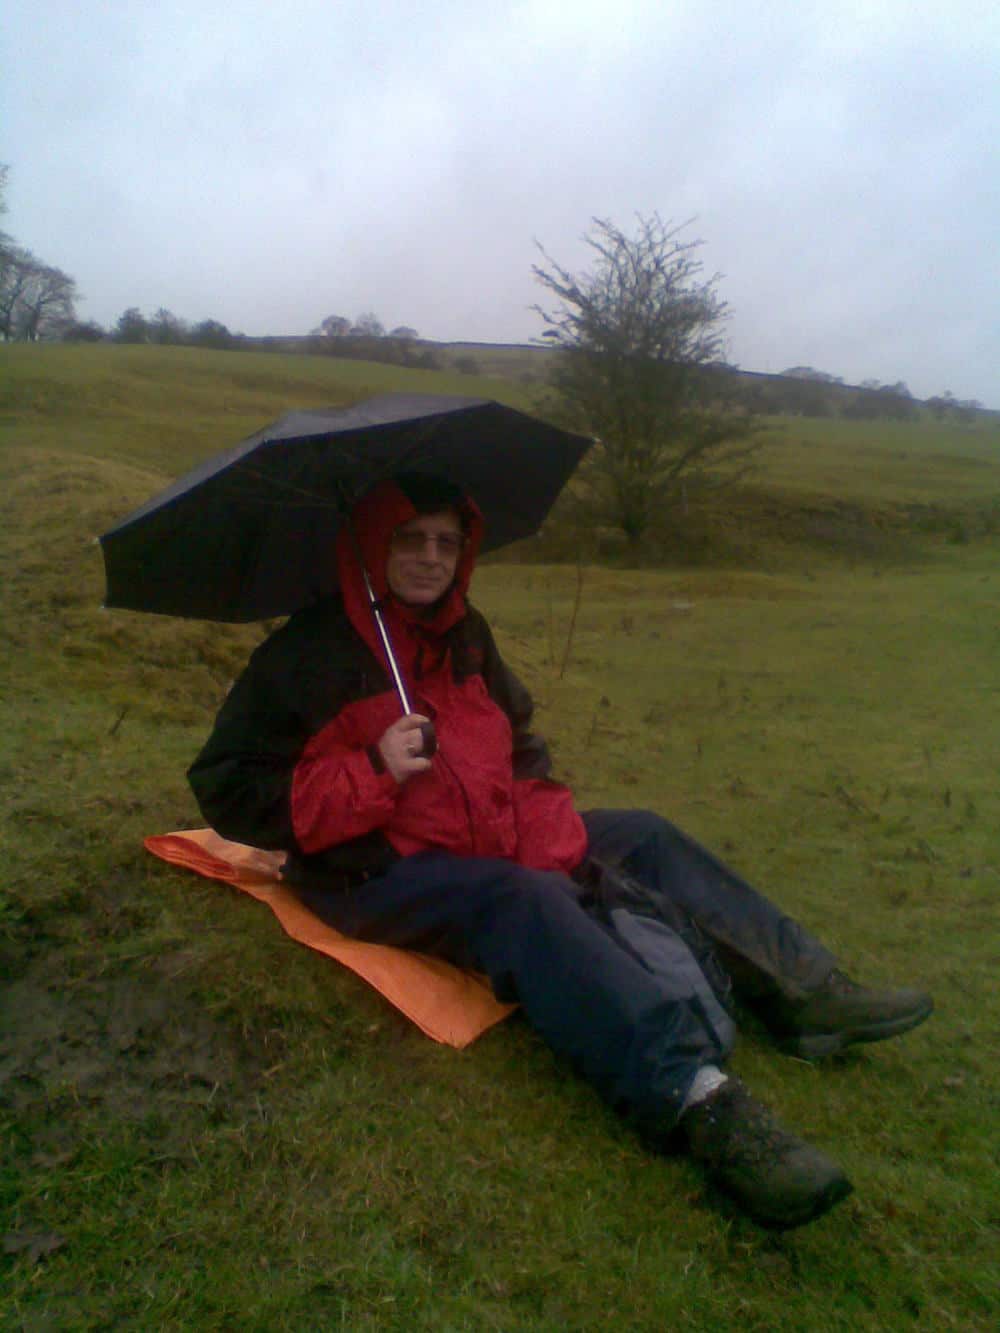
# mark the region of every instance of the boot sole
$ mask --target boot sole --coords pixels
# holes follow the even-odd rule
[[[810,1201],[809,1207],[796,1214],[782,1218],[755,1217],[757,1224],[771,1231],[786,1231],[814,1222],[853,1193],[853,1186],[846,1176],[839,1176],[834,1179]]]
[[[818,1060],[837,1054],[850,1045],[875,1042],[901,1035],[925,1021],[933,1011],[933,1002],[927,1006],[895,1019],[861,1025],[828,1033],[799,1034],[784,1039],[780,1044],[782,1050],[807,1060]]]

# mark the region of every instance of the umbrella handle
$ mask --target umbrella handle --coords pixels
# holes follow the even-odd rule
[[[421,747],[416,756],[431,759],[437,751],[437,738],[433,723],[429,721],[420,723]]]

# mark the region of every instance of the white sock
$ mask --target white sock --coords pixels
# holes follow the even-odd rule
[[[697,1072],[681,1108],[681,1114],[705,1099],[727,1081],[727,1075],[720,1070],[717,1066],[709,1064],[701,1067]]]

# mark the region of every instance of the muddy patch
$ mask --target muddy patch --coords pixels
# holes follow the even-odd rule
[[[284,1041],[279,1030],[246,1034],[213,1017],[171,973],[177,960],[163,958],[154,966],[125,967],[108,976],[66,977],[56,953],[34,958],[15,980],[0,988],[0,1104],[35,1150],[65,1150],[96,1122],[142,1122],[145,1132],[166,1148],[178,1149],[209,1124],[241,1117],[255,1101],[264,1070],[280,1060]]]

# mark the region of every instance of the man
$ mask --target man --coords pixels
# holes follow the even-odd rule
[[[498,654],[486,620],[465,600],[483,527],[476,505],[443,480],[409,475],[377,486],[360,504],[338,539],[339,595],[299,613],[258,648],[227,700],[189,776],[205,817],[226,838],[289,852],[284,875],[314,912],[348,936],[430,952],[486,974],[499,999],[519,1002],[532,1025],[654,1143],[682,1141],[716,1183],[762,1225],[791,1228],[821,1216],[852,1189],[837,1164],[787,1131],[721,1067],[735,1038],[727,991],[754,1007],[786,1048],[810,1058],[907,1031],[931,1014],[931,998],[915,991],[870,992],[849,981],[823,946],[698,845],[658,816],[642,811],[575,811],[569,791],[551,780],[548,748],[530,729],[532,700]],[[364,559],[418,711],[400,718],[358,559]]]

